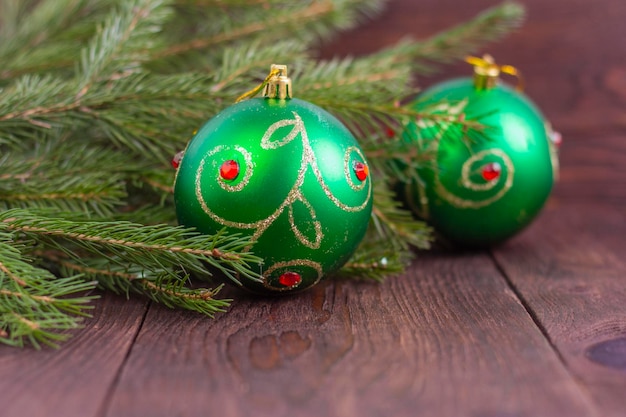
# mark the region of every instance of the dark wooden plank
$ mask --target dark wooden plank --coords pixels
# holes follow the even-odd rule
[[[593,408],[501,276],[488,256],[479,254],[435,254],[423,256],[406,275],[391,279],[382,285],[352,282],[325,283],[306,293],[289,298],[257,299],[239,296],[231,311],[214,320],[190,313],[155,307],[150,310],[114,393],[107,417],[224,415],[233,416],[471,416],[475,417],[506,416],[595,416]]]
[[[563,205],[569,202],[606,202],[610,204],[626,204],[626,142],[623,135],[614,134],[606,135],[590,133],[586,134],[573,131],[567,134],[567,145],[562,147],[560,152],[561,166],[560,179],[555,188],[554,194]]]
[[[39,351],[32,349],[17,349],[0,345],[0,416],[5,417],[47,417],[51,416],[68,417],[96,417],[106,402],[108,395],[136,335],[145,312],[146,302],[135,300],[128,301],[123,297],[108,294],[96,303],[92,318],[86,319],[85,326],[58,350],[46,349]]]
[[[606,205],[564,205],[554,204],[533,227],[517,239],[495,251],[495,256],[503,270],[517,289],[575,376],[592,395],[603,417],[625,416],[626,411],[626,219],[623,208],[614,209]]]

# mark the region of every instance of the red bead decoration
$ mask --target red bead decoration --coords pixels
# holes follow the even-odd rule
[[[300,283],[302,279],[299,273],[288,271],[279,276],[279,283],[282,285],[286,287],[292,287],[296,286]]]
[[[361,181],[365,181],[369,174],[369,169],[367,165],[361,162],[355,162],[353,167],[357,178]]]
[[[239,174],[239,164],[234,160],[227,160],[221,165],[220,170],[220,176],[225,180],[234,180]]]
[[[482,170],[482,175],[483,179],[487,181],[491,181],[496,179],[500,176],[501,172],[501,165],[497,162],[493,162],[485,165]]]
[[[176,154],[175,155],[171,161],[171,164],[174,169],[178,169],[180,162],[182,159],[184,155],[184,151],[181,151]]]

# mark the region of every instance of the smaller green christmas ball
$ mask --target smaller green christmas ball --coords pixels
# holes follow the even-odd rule
[[[551,192],[558,168],[558,161],[553,139],[556,135],[538,108],[523,94],[495,80],[477,77],[458,79],[444,82],[424,91],[414,106],[418,110],[439,106],[443,114],[462,115],[467,119],[475,119],[488,128],[480,135],[472,135],[452,123],[430,123],[419,121],[410,124],[403,134],[406,141],[435,151],[437,166],[419,168],[416,175],[419,179],[401,186],[404,199],[418,216],[428,221],[445,240],[461,246],[484,247],[497,244],[513,236],[524,228],[537,216]],[[488,81],[487,85],[476,82]]]
[[[190,142],[179,164],[174,190],[177,217],[182,225],[193,227],[205,234],[214,234],[223,229],[250,237],[254,243],[245,249],[264,259],[258,273],[262,275],[262,283],[241,277],[240,286],[257,293],[278,293],[299,291],[310,287],[343,265],[353,253],[366,232],[372,208],[372,187],[367,161],[356,140],[343,124],[326,111],[310,103],[296,99],[255,98],[240,102],[222,111],[204,125]]]

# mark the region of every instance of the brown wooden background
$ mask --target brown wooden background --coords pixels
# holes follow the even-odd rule
[[[521,31],[487,50],[501,62],[521,67],[527,79],[527,92],[563,134],[561,180],[545,211],[530,228],[495,251],[422,253],[408,272],[381,285],[353,282],[325,282],[308,293],[285,299],[259,299],[238,295],[232,310],[215,320],[133,299],[106,295],[96,304],[95,315],[60,351],[0,348],[0,416],[110,417],[137,416],[448,416],[453,417],[626,416],[626,187],[626,3],[622,0],[527,0],[529,19]],[[322,48],[321,56],[366,54],[406,36],[425,37],[462,21],[497,2],[485,0],[392,0],[383,16],[356,31],[345,34]],[[464,65],[452,65],[436,78],[419,80],[423,85],[468,71]]]

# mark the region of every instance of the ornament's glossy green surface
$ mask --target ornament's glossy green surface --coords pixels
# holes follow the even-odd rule
[[[240,102],[222,111],[202,127],[188,145],[178,169],[174,192],[177,216],[181,224],[197,228],[201,233],[212,234],[222,229],[252,236],[256,243],[249,250],[264,259],[262,283],[241,279],[245,288],[262,293],[302,290],[315,284],[326,274],[339,268],[348,260],[365,234],[372,209],[372,184],[369,175],[361,181],[356,173],[368,165],[354,136],[336,118],[317,106],[298,99],[283,100],[257,98]],[[235,168],[239,170],[234,179],[230,179]]]
[[[461,245],[478,247],[496,244],[512,236],[530,223],[545,203],[551,191],[558,166],[555,150],[551,140],[551,130],[541,113],[527,97],[505,85],[500,84],[490,89],[480,90],[475,88],[472,79],[465,78],[445,82],[425,91],[415,105],[419,110],[444,99],[453,109],[458,104],[467,119],[477,119],[488,127],[483,138],[469,143],[461,140],[462,132],[449,124],[416,123],[409,125],[404,135],[406,140],[422,142],[422,149],[430,144],[436,149],[438,170],[423,168],[417,172],[423,183],[406,184],[405,198],[415,213],[427,220],[447,240]]]

